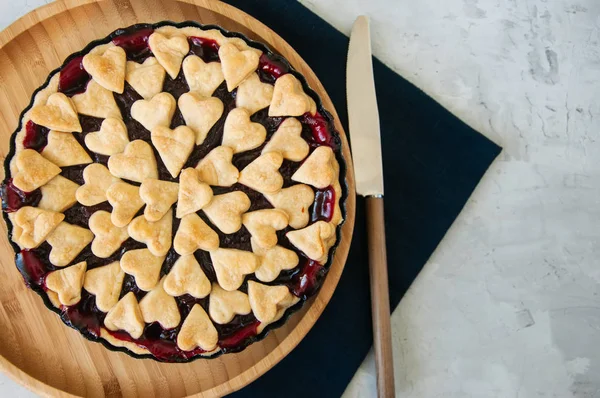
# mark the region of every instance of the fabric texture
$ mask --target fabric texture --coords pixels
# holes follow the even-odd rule
[[[465,124],[423,92],[374,58],[374,71],[380,116],[384,167],[386,232],[391,308],[395,308],[465,204],[490,164],[500,152],[501,148]],[[367,243],[365,227],[364,199],[358,197],[355,227],[351,249],[342,277],[330,302],[313,328],[295,349],[275,367],[250,385],[235,393],[230,397],[337,397],[341,395],[372,345]],[[289,0],[224,0],[230,4],[250,14],[274,30],[294,48],[312,68],[329,94],[346,130],[348,125],[345,81],[346,61],[349,39],[298,2]]]

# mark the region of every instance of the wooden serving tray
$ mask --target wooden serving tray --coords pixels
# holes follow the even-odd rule
[[[333,114],[342,139],[347,168],[346,176],[349,194],[346,203],[346,220],[342,228],[342,236],[329,273],[318,295],[310,301],[283,326],[240,353],[224,355],[216,359],[207,360],[201,359],[185,364],[160,363],[150,359],[135,359],[123,353],[110,351],[100,344],[88,341],[76,331],[64,325],[56,314],[47,309],[39,296],[27,288],[14,264],[14,253],[7,239],[5,224],[0,238],[0,369],[27,387],[44,396],[147,397],[221,396],[239,389],[265,373],[294,348],[312,327],[331,297],[341,275],[349,249],[354,223],[355,202],[352,163],[347,140],[333,105],[322,85],[309,67],[291,47],[273,31],[252,17],[228,5],[212,0],[59,0],[26,15],[0,33],[0,153],[3,161],[8,152],[10,136],[18,125],[20,113],[28,105],[33,91],[45,81],[50,71],[60,66],[67,56],[82,49],[90,41],[104,37],[116,29],[138,23],[169,20],[178,22],[192,20],[205,24],[216,24],[264,43],[284,56],[307,80],[323,101],[323,106]]]

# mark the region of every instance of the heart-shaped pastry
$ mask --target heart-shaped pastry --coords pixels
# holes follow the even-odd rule
[[[128,229],[129,235],[135,240],[146,244],[151,253],[157,256],[165,256],[168,252],[171,246],[172,240],[172,210],[169,210],[162,219],[156,222],[148,222],[144,216],[140,216],[135,219],[129,224]]]
[[[26,206],[19,209],[16,213],[14,219],[14,224],[18,227],[17,231],[13,231],[13,239],[19,243],[23,248],[30,249],[38,247],[46,238],[64,219],[64,214],[46,210],[35,207]]]
[[[180,126],[172,130],[170,128],[162,126],[157,126],[151,133],[151,139],[168,171],[174,178],[178,176],[194,147],[195,138],[195,134],[188,126]]]
[[[113,183],[121,181],[120,179],[113,176],[107,168],[103,164],[95,163],[86,167],[83,172],[83,177],[85,184],[79,187],[76,192],[75,195],[78,202],[85,206],[93,206],[107,200],[106,192]]]
[[[262,282],[270,282],[276,279],[282,270],[289,270],[295,268],[299,262],[299,257],[295,252],[278,245],[266,249],[257,244],[255,239],[251,238],[252,251],[259,257],[259,266],[255,272],[255,276]]]
[[[163,329],[172,329],[178,326],[181,320],[181,315],[177,303],[173,297],[165,292],[163,285],[164,277],[157,285],[140,300],[139,305],[145,323],[159,322]]]
[[[206,183],[210,185],[228,187],[234,184],[238,181],[239,173],[238,169],[232,164],[233,150],[229,147],[223,146],[219,146],[210,151],[197,165],[196,168],[199,174],[199,178]]]
[[[172,35],[170,38],[156,31],[149,36],[148,43],[150,48],[157,60],[167,72],[171,78],[175,79],[178,75],[181,68],[182,61],[189,51],[189,44],[186,37],[182,35]]]
[[[199,304],[195,304],[183,323],[181,328],[177,336],[177,344],[180,349],[184,351],[190,351],[198,347],[205,351],[211,351],[217,348],[218,338],[218,333],[205,310]]]
[[[43,126],[51,130],[55,130],[63,132],[81,132],[82,130],[73,102],[64,93],[55,93],[50,95],[44,105],[37,105],[32,108],[29,114],[30,119],[36,124]]]
[[[202,97],[211,97],[214,92],[224,80],[221,64],[218,62],[205,63],[201,58],[195,55],[190,55],[185,58],[182,66],[185,77],[191,92],[197,93]]]
[[[73,96],[72,100],[75,105],[77,112],[84,115],[102,118],[113,118],[122,119],[122,115],[111,91],[106,89],[92,79],[88,84],[85,92]]]
[[[126,65],[126,74],[125,79],[132,87],[132,88],[146,100],[150,99],[162,91],[164,81],[166,73],[164,68],[159,64],[155,57],[148,57],[142,64],[132,61],[128,61]]]
[[[268,115],[272,117],[281,116],[301,116],[306,113],[316,114],[316,104],[314,100],[304,92],[303,88],[299,80],[289,73],[278,78],[275,83],[273,95],[269,110]]]
[[[118,302],[125,274],[120,266],[119,261],[116,261],[107,265],[92,269],[86,272],[84,284],[84,289],[95,296],[95,301],[96,305],[100,311],[107,312]]]
[[[154,179],[146,179],[141,185],[139,189],[139,194],[143,202],[146,203],[144,214],[147,220],[153,222],[159,221],[168,211],[177,200],[179,189],[179,185],[176,183]]]
[[[199,249],[206,251],[216,250],[219,246],[219,237],[196,213],[192,213],[183,217],[176,233],[173,243],[175,251],[182,256],[192,254]]]
[[[254,52],[258,55],[259,59],[262,54],[262,51],[256,48],[251,47],[242,39],[238,37],[234,37],[228,38],[227,37],[221,42],[221,46],[227,43],[232,44],[240,51],[244,51],[248,50]]]
[[[246,212],[250,207],[251,203],[247,195],[240,191],[234,191],[225,194],[213,196],[212,201],[202,209],[213,224],[225,234],[229,234],[237,232],[242,227],[242,214]]]
[[[31,192],[47,183],[61,172],[60,168],[46,159],[36,151],[32,149],[24,149],[16,154],[14,158],[17,171],[13,175],[13,184],[23,192]]]
[[[232,91],[245,79],[258,68],[259,60],[259,56],[255,51],[249,50],[240,51],[233,43],[225,43],[220,47],[218,52],[224,77],[227,84],[228,91]]]
[[[66,210],[71,207],[77,202],[76,195],[79,185],[72,181],[62,176],[58,175],[41,187],[42,198],[38,204],[38,208],[62,213]]]
[[[123,152],[129,142],[128,133],[127,129],[122,120],[114,118],[106,118],[102,123],[99,131],[88,133],[85,137],[85,143],[89,150],[99,154],[109,156]]]
[[[234,108],[228,115],[225,121],[223,133],[222,145],[232,148],[235,153],[247,151],[258,147],[263,144],[266,138],[266,129],[261,124],[250,121],[250,115],[249,111],[243,108]]]
[[[63,221],[48,235],[46,241],[53,247],[49,255],[49,259],[52,264],[59,267],[63,267],[71,263],[84,248],[93,240],[94,236],[92,232],[88,229],[67,223]]]
[[[284,188],[274,194],[266,194],[265,196],[270,203],[276,208],[285,211],[289,217],[289,224],[291,227],[296,229],[305,227],[308,223],[309,219],[309,214],[308,210],[314,201],[314,191],[308,186],[303,184],[299,184],[286,188]]]
[[[58,298],[61,304],[67,306],[73,305],[79,302],[81,298],[81,290],[84,282],[87,264],[84,261],[66,268],[50,272],[46,277],[45,281],[45,285],[47,289],[58,294]]]
[[[339,171],[339,167],[332,149],[327,146],[318,146],[302,164],[298,170],[292,175],[291,180],[311,185],[319,189],[324,189],[331,185],[338,179]]]
[[[166,92],[162,92],[147,100],[142,99],[133,103],[130,112],[132,118],[133,118],[143,125],[148,131],[152,131],[158,126],[162,126],[169,127],[176,109],[177,104],[173,96]]]
[[[265,209],[246,213],[242,217],[243,224],[252,236],[253,241],[259,246],[265,248],[270,248],[276,245],[278,240],[277,235],[277,231],[285,228],[288,224],[288,216],[284,211],[276,209]]]
[[[187,26],[179,28],[174,26],[165,25],[160,27],[156,29],[156,31],[165,35],[170,36],[176,34],[182,34],[188,37],[192,38],[196,38],[209,39],[215,42],[220,45],[227,41],[227,39],[219,30],[215,29],[210,29],[206,30],[198,27],[191,26]]]
[[[158,170],[156,161],[152,147],[144,141],[140,140],[135,140],[126,145],[124,152],[110,156],[108,163],[108,167],[112,175],[125,179],[142,183],[145,178],[158,178]]]
[[[128,225],[139,210],[144,204],[139,194],[139,187],[120,181],[118,181],[109,186],[109,187],[106,191],[106,196],[113,209],[111,215],[111,220],[114,225],[118,227],[124,227]]]
[[[262,83],[257,73],[253,73],[239,85],[236,97],[236,106],[245,108],[252,114],[256,113],[256,112],[269,106],[271,102],[273,94],[273,85],[266,83]]]
[[[89,53],[84,56],[82,62],[85,71],[89,73],[95,81],[103,87],[111,91],[118,93],[123,93],[124,89],[125,74],[126,68],[126,54],[123,48],[116,46],[107,48],[102,54],[93,53]]]
[[[189,214],[194,213],[201,209],[211,201],[213,196],[213,192],[209,185],[202,181],[197,170],[193,168],[188,168],[181,171],[179,179],[179,188],[177,202],[176,217],[181,218]]]
[[[302,161],[309,154],[309,144],[301,137],[302,129],[302,124],[295,118],[288,118],[283,121],[269,141],[263,149],[262,153],[273,152],[278,152],[282,154],[284,158],[296,162]]]
[[[309,258],[322,264],[327,263],[328,251],[336,241],[336,230],[334,226],[324,221],[319,221],[302,229],[287,232],[286,235],[291,244],[303,252]]]
[[[64,305],[60,302],[59,298],[58,293],[54,292],[53,290],[47,289],[46,288],[46,293],[50,302],[55,308],[59,308],[59,309]]]
[[[136,339],[142,336],[145,325],[143,321],[143,317],[136,298],[133,292],[129,292],[108,312],[104,320],[104,324],[107,329],[113,331],[123,330],[130,334],[130,336]]]
[[[282,310],[286,309],[294,303],[294,298],[287,286],[283,285],[273,286],[264,285],[253,281],[248,281],[248,293],[250,305],[255,316],[261,323],[271,323],[276,320]]]
[[[283,176],[278,172],[283,162],[283,156],[278,152],[268,152],[258,157],[245,167],[240,173],[238,182],[255,190],[262,193],[267,194],[275,193],[281,189],[283,185]]]
[[[196,298],[205,298],[211,291],[211,284],[209,280],[206,276],[200,265],[193,255],[186,255],[180,257],[175,263],[164,280],[163,286],[166,292],[171,295],[177,297],[186,294],[188,294]]]
[[[111,213],[104,211],[97,211],[89,218],[89,228],[95,236],[91,248],[93,254],[101,258],[109,258],[114,252],[120,248],[122,243],[129,238],[127,227],[117,227],[111,220]]]
[[[209,313],[211,318],[218,324],[226,324],[232,321],[236,315],[246,315],[252,312],[247,294],[237,290],[233,291],[227,291],[223,289],[217,283],[213,283],[209,304]]]
[[[194,93],[185,93],[180,96],[178,102],[179,108],[186,123],[195,133],[195,141],[196,145],[201,145],[204,141],[215,123],[221,118],[224,108],[222,101],[215,97],[203,98]]]
[[[246,275],[253,273],[257,269],[259,264],[258,257],[252,253],[244,250],[219,248],[210,252],[211,259],[219,285],[224,289],[228,291],[233,291],[238,289],[242,284]]]
[[[59,167],[65,167],[92,163],[92,159],[71,133],[65,133],[52,130],[48,132],[48,143],[41,153],[41,155]]]
[[[133,276],[138,287],[145,291],[149,291],[155,287],[159,280],[161,268],[165,258],[165,256],[156,256],[148,249],[138,249],[125,252],[121,258],[120,262],[120,266],[124,272]]]

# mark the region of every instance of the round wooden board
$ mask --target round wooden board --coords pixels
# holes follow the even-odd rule
[[[265,373],[291,351],[309,331],[330,299],[341,275],[349,249],[354,223],[355,200],[353,171],[349,146],[333,105],[322,85],[309,67],[287,43],[262,23],[235,8],[213,0],[59,0],[28,14],[0,33],[0,149],[3,160],[9,149],[9,138],[18,125],[20,112],[28,105],[32,92],[43,83],[50,71],[58,67],[68,55],[81,49],[90,41],[104,37],[116,29],[138,23],[168,20],[177,22],[191,20],[206,24],[217,24],[229,30],[241,32],[250,38],[264,43],[287,58],[294,67],[306,77],[309,84],[321,97],[324,107],[334,115],[343,143],[343,153],[347,161],[347,183],[350,194],[346,202],[346,220],[342,228],[342,236],[326,281],[317,296],[283,326],[239,354],[228,354],[212,360],[199,360],[185,364],[166,364],[147,359],[135,359],[123,353],[110,351],[100,344],[87,341],[76,331],[65,326],[56,315],[45,307],[40,297],[26,287],[14,264],[14,254],[4,232],[0,238],[0,328],[2,335],[0,342],[0,368],[25,386],[44,396],[145,397],[221,396],[239,389]]]

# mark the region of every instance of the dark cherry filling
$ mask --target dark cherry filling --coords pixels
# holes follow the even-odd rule
[[[25,127],[25,136],[23,140],[23,144],[24,148],[32,149],[40,152],[44,149],[47,144],[48,135],[49,129],[40,125],[35,124],[34,122],[30,120],[27,123]]]
[[[95,303],[95,297],[89,293],[84,289],[82,289],[81,296],[81,300],[75,305],[67,307],[62,306],[61,318],[64,322],[78,330],[82,333],[87,336],[99,337],[101,332],[101,328],[103,324],[106,314],[99,310]]]
[[[315,190],[315,200],[312,208],[311,217],[311,221],[315,222],[320,220],[329,222],[332,219],[335,207],[335,191],[332,186],[326,188],[321,190]]]
[[[82,127],[83,134],[88,134],[86,133],[92,132],[99,131],[102,123],[105,119],[79,114],[79,120]]]
[[[257,320],[243,327],[232,334],[219,340],[219,346],[223,349],[232,349],[239,348],[247,340],[257,334],[259,324],[261,323]]]
[[[300,272],[294,275],[291,282],[292,282],[289,286],[293,294],[298,297],[304,298],[312,296],[320,286],[322,281],[324,278],[327,271],[326,268],[317,262],[310,259],[305,259],[304,263],[300,265]]]
[[[148,44],[149,36],[153,33],[154,29],[150,27],[141,29],[134,27],[116,31],[112,41],[112,43],[124,49],[127,55],[127,59],[141,63],[152,54]]]
[[[332,131],[331,124],[319,111],[314,116],[309,113],[305,113],[299,120],[310,128],[311,136],[309,137],[305,137],[311,146],[315,147],[319,146],[326,145],[335,150],[339,149],[339,141],[333,136]]]
[[[181,325],[173,329],[165,330],[157,323],[146,325],[143,335],[137,340],[124,331],[108,332],[115,338],[133,343],[150,351],[157,359],[171,362],[186,361],[205,352],[199,349],[187,352],[179,349],[176,342]],[[316,292],[324,279],[328,268],[309,259],[289,242],[285,235],[291,228],[278,231],[279,244],[297,253],[301,259],[299,267],[281,273],[273,283],[287,285],[294,295],[304,300]],[[96,307],[95,297],[83,289],[80,302],[72,306],[60,308],[63,321],[89,337],[98,338],[106,315]],[[219,346],[223,352],[236,352],[246,347],[258,333],[259,321],[252,314],[237,316],[227,325],[214,324],[219,336]],[[37,249],[20,251],[16,257],[17,266],[27,285],[39,291],[45,289],[44,281],[47,274],[56,269],[48,260],[50,245],[46,241]],[[335,150],[339,149],[339,139],[328,114],[321,111],[314,115],[306,114],[298,118],[303,127],[302,135],[312,149],[327,144]],[[193,167],[222,141],[224,122],[229,111],[235,107],[236,90],[229,92],[224,83],[212,94],[223,102],[225,108],[221,119],[213,126],[204,142],[195,148],[184,167]],[[111,42],[125,49],[129,60],[142,62],[152,54],[147,41],[154,29],[148,28],[130,28],[116,32]],[[130,116],[132,103],[143,98],[126,82],[124,92],[113,95],[123,115],[130,141],[140,139],[151,143],[150,132]],[[80,57],[75,58],[64,67],[60,76],[60,90],[69,96],[84,91],[90,77],[83,68]],[[35,206],[41,198],[41,190],[25,193],[17,189],[9,178],[1,187],[3,211],[11,212],[27,205]],[[144,244],[130,238],[112,255],[104,260],[94,256],[89,245],[73,260],[72,264],[87,260],[87,268],[91,269],[118,261],[126,251],[144,248]],[[336,197],[332,187],[315,191],[315,202],[308,211],[312,222],[332,219]],[[264,53],[261,57],[257,71],[262,81],[273,84],[278,77],[290,71],[288,64],[277,55]],[[197,213],[219,236],[220,246],[251,251],[250,234],[244,226],[235,234],[224,234],[210,222],[203,212]],[[94,206],[85,207],[78,203],[64,212],[66,222],[86,227],[92,214],[100,210],[111,212],[112,208],[108,201]],[[189,37],[190,53],[199,56],[206,62],[219,61],[218,53],[219,47],[217,41],[196,37]],[[212,187],[215,195],[239,190],[247,194],[252,202],[250,211],[273,208],[263,195],[241,184],[235,184],[231,187]],[[26,127],[25,147],[40,151],[46,144],[48,130],[31,122]],[[251,120],[266,127],[268,141],[285,118],[269,116],[266,108],[252,115]],[[177,99],[189,89],[182,71],[176,79],[166,76],[163,88]],[[183,320],[196,303],[208,310],[210,296],[201,300],[188,295],[175,298]],[[84,140],[88,132],[98,131],[103,119],[79,115],[83,133],[74,135],[85,149]],[[258,148],[234,155],[233,164],[240,170],[261,155],[264,144]],[[209,253],[198,249],[194,254],[210,281],[216,283],[216,277]],[[284,187],[295,185],[291,177],[302,163],[285,160],[279,170],[284,179]],[[139,289],[132,275],[125,275],[120,297],[132,291],[139,301],[147,293]],[[82,173],[87,165],[63,167],[61,175],[81,185],[83,181]],[[162,266],[161,277],[169,272],[179,256],[172,247]],[[177,181],[168,172],[157,151],[155,151],[160,180]],[[184,124],[183,116],[177,108],[171,124],[171,129]],[[106,165],[108,157],[87,151],[95,161]],[[247,280],[258,280],[251,274],[239,289],[247,293]],[[173,215],[173,237],[177,231],[180,220]],[[137,214],[143,214],[143,208]]]
[[[158,359],[164,361],[173,362],[190,359],[201,354],[207,352],[199,347],[191,351],[183,351],[177,346],[176,339],[172,340],[163,338],[160,334],[154,334],[163,329],[158,323],[154,323],[147,326],[144,332],[140,338],[135,339],[126,332],[122,331],[108,331],[108,333],[119,340],[131,342],[139,346],[147,349],[154,356]]]
[[[85,70],[83,66],[83,56],[77,56],[65,65],[60,72],[58,90],[68,96],[79,94],[85,92],[88,83],[91,79],[91,77]]]
[[[31,192],[23,192],[13,184],[12,177],[0,185],[0,194],[2,202],[2,210],[7,213],[14,212],[25,206],[36,206],[42,198],[41,189],[37,189]]]
[[[259,76],[263,82],[274,83],[277,78],[289,72],[289,67],[283,62],[277,59],[275,55],[266,53],[263,53],[260,58],[258,70]]]
[[[188,37],[188,40],[190,48],[190,53],[199,57],[206,63],[210,62],[219,61],[219,57],[218,53],[220,45],[214,40],[206,38],[196,37]]]
[[[38,287],[42,287],[44,283],[46,274],[55,269],[52,265],[48,266],[48,264],[36,256],[35,252],[28,250],[23,250],[16,255],[16,265],[23,277],[27,286],[32,287],[36,286]]]
[[[182,69],[178,76],[174,79],[167,75],[164,82],[162,91],[170,93],[177,101],[181,95],[189,91],[189,87],[186,80]],[[184,120],[178,108],[177,108],[170,127],[173,128],[185,124]]]

